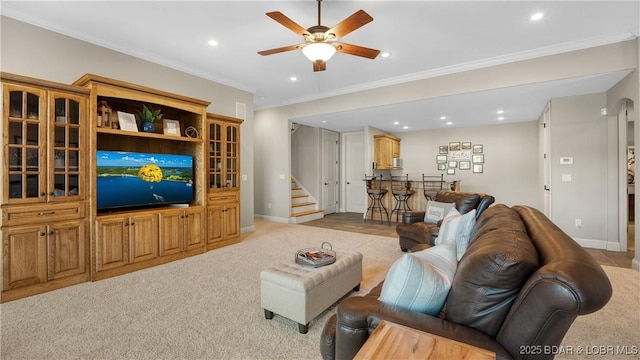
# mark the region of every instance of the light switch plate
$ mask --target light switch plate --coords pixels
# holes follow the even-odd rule
[[[565,182],[571,182],[572,180],[572,175],[570,174],[562,174],[562,181]]]

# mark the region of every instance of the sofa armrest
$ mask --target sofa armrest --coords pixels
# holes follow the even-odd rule
[[[417,222],[424,221],[425,212],[423,211],[405,211],[403,214],[402,219],[402,223],[407,224],[409,224]]]
[[[498,359],[511,359],[509,353],[491,337],[477,330],[450,322],[443,319],[385,304],[372,297],[351,297],[346,299],[338,306],[337,313],[335,348],[335,359],[352,359],[367,340],[369,336],[382,320],[389,321],[429,333],[451,339],[496,352]]]

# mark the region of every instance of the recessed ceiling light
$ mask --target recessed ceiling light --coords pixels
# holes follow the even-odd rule
[[[441,115],[440,120],[445,120],[448,118],[446,116],[442,116]]]
[[[409,127],[408,126],[404,126],[403,129],[408,129]]]
[[[389,52],[383,52],[379,55],[383,58],[386,58],[391,56],[391,53]]]
[[[499,114],[503,114],[504,112],[504,110],[500,109],[501,110],[497,110],[496,113]]]
[[[454,124],[450,121],[446,123],[446,125],[450,125]]]
[[[393,124],[395,125],[399,125],[399,121],[394,121]]]
[[[218,46],[219,43],[215,40],[211,39],[213,40],[209,40],[208,43],[211,46]]]
[[[292,76],[288,79],[291,81],[297,81],[298,80],[296,76]]]
[[[328,122],[325,120],[320,121],[324,124]]]
[[[503,120],[506,118],[502,117],[498,117],[498,120]]]
[[[531,15],[530,20],[533,21],[537,21],[541,20],[544,16],[545,14],[542,12],[538,12]]]

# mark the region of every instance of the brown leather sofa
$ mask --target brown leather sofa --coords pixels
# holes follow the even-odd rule
[[[603,307],[610,299],[612,292],[611,284],[601,267],[584,249],[536,209],[524,206],[509,207],[499,203],[482,212],[471,233],[471,243],[460,260],[443,311],[436,317],[381,303],[378,299],[383,283],[363,297],[349,297],[339,304],[336,313],[326,323],[321,336],[320,350],[324,359],[352,359],[381,321],[385,320],[496,352],[497,359],[552,359],[566,333],[577,316],[592,313]]]
[[[402,222],[397,224],[396,231],[399,236],[399,244],[402,251],[405,252],[410,249],[419,244],[426,244],[433,245],[439,231],[439,227],[424,222],[425,211],[409,211],[403,213]],[[493,196],[484,194],[467,192],[458,192],[446,190],[441,190],[436,193],[435,201],[446,203],[454,203],[457,210],[462,214],[464,214],[476,208],[476,218],[496,200]]]

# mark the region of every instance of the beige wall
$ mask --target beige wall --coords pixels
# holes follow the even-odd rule
[[[255,111],[255,122],[263,129],[271,128],[270,137],[256,138],[256,146],[268,147],[263,142],[287,142],[286,137],[275,130],[281,125],[294,118],[421,99],[597,74],[628,69],[636,69],[638,64],[638,41],[633,40],[625,42],[453,74],[446,75],[294,105]],[[590,167],[582,168],[579,168],[569,196],[560,197],[556,203],[560,210],[555,212],[552,220],[557,221],[566,232],[595,247],[608,247],[619,242],[618,234],[600,230],[598,226],[610,229],[618,220],[608,215],[617,210],[618,204],[607,204],[604,209],[589,203],[579,214],[562,211],[573,203],[584,205],[584,197],[595,191],[601,193],[609,191],[610,182],[608,178],[600,175],[589,176]],[[474,191],[478,188],[494,188],[499,201],[510,204],[523,203],[541,207],[538,192],[528,194],[538,186],[538,162],[533,151],[525,151],[520,154],[490,154],[485,160],[498,162],[486,164],[483,177],[470,176],[463,180],[463,187]],[[559,154],[575,154],[576,159],[593,152],[584,146],[590,146],[579,137],[581,126],[576,124],[575,114],[581,113],[583,109],[572,110],[571,106],[582,107],[583,99],[559,101],[557,105],[562,112],[557,114],[559,127],[553,130],[552,138],[558,143],[555,151]],[[597,102],[589,104],[589,111],[597,108],[597,113],[590,112],[583,125],[588,127],[589,140],[597,145],[598,165],[606,165],[596,171],[607,172],[612,161],[609,146],[610,133],[617,130],[606,126],[607,120],[600,117],[600,108],[608,106],[609,98],[619,95],[596,94]],[[503,143],[497,132],[475,137],[485,129],[478,128],[458,129],[460,133],[437,135],[438,141],[448,142],[448,137],[455,137],[462,141],[482,142],[488,150],[499,152],[510,146],[517,148],[521,143],[537,151],[537,128],[534,124],[537,119],[532,119],[528,125],[531,131],[530,136],[522,136],[518,130],[507,136],[514,136],[514,144]],[[433,165],[412,158],[411,152],[421,153],[420,141],[428,142],[426,151],[432,152],[429,138],[434,136],[429,131],[423,134],[425,140],[419,140],[420,134],[395,134],[403,137],[402,155],[407,171],[417,174]],[[636,71],[626,80],[630,83],[620,91],[621,95],[628,96],[638,103],[638,76]],[[288,187],[276,182],[264,183],[261,190],[276,198],[281,194],[288,194]],[[279,218],[279,206],[268,210],[256,203],[256,213]],[[256,177],[273,178],[271,169],[256,169]],[[510,167],[519,162],[531,162],[531,168],[518,168],[510,172]],[[289,147],[277,153],[274,147],[269,156],[288,157]],[[576,229],[574,225],[576,216],[583,218],[583,229]],[[260,163],[263,153],[256,151],[256,163]],[[556,168],[553,177],[561,176],[563,169]],[[372,138],[365,128],[365,142]],[[506,179],[501,187],[497,186],[499,179]],[[522,170],[526,175],[524,180],[520,178]],[[589,177],[589,182],[583,183],[585,177]],[[568,184],[559,184],[560,188]]]
[[[496,202],[512,205],[522,204],[536,207],[540,207],[537,195],[539,187],[537,175],[537,160],[538,152],[537,123],[534,121],[518,123],[482,126],[471,128],[451,128],[427,131],[393,134],[401,139],[401,156],[403,160],[402,174],[408,174],[411,179],[420,180],[422,175],[438,175],[443,172],[437,170],[436,159],[439,145],[447,145],[451,142],[457,141],[483,145],[485,163],[483,173],[474,173],[470,170],[456,170],[456,175],[444,175],[445,181],[461,180],[461,190],[491,194],[496,198]]]
[[[5,17],[1,17],[0,27],[0,70],[7,72],[64,83],[72,83],[86,73],[92,73],[200,99],[210,101],[208,111],[229,116],[236,116],[236,102],[246,104],[247,118],[241,127],[241,173],[247,176],[247,181],[241,182],[241,227],[245,230],[251,230],[253,226],[253,94],[130,56]]]

